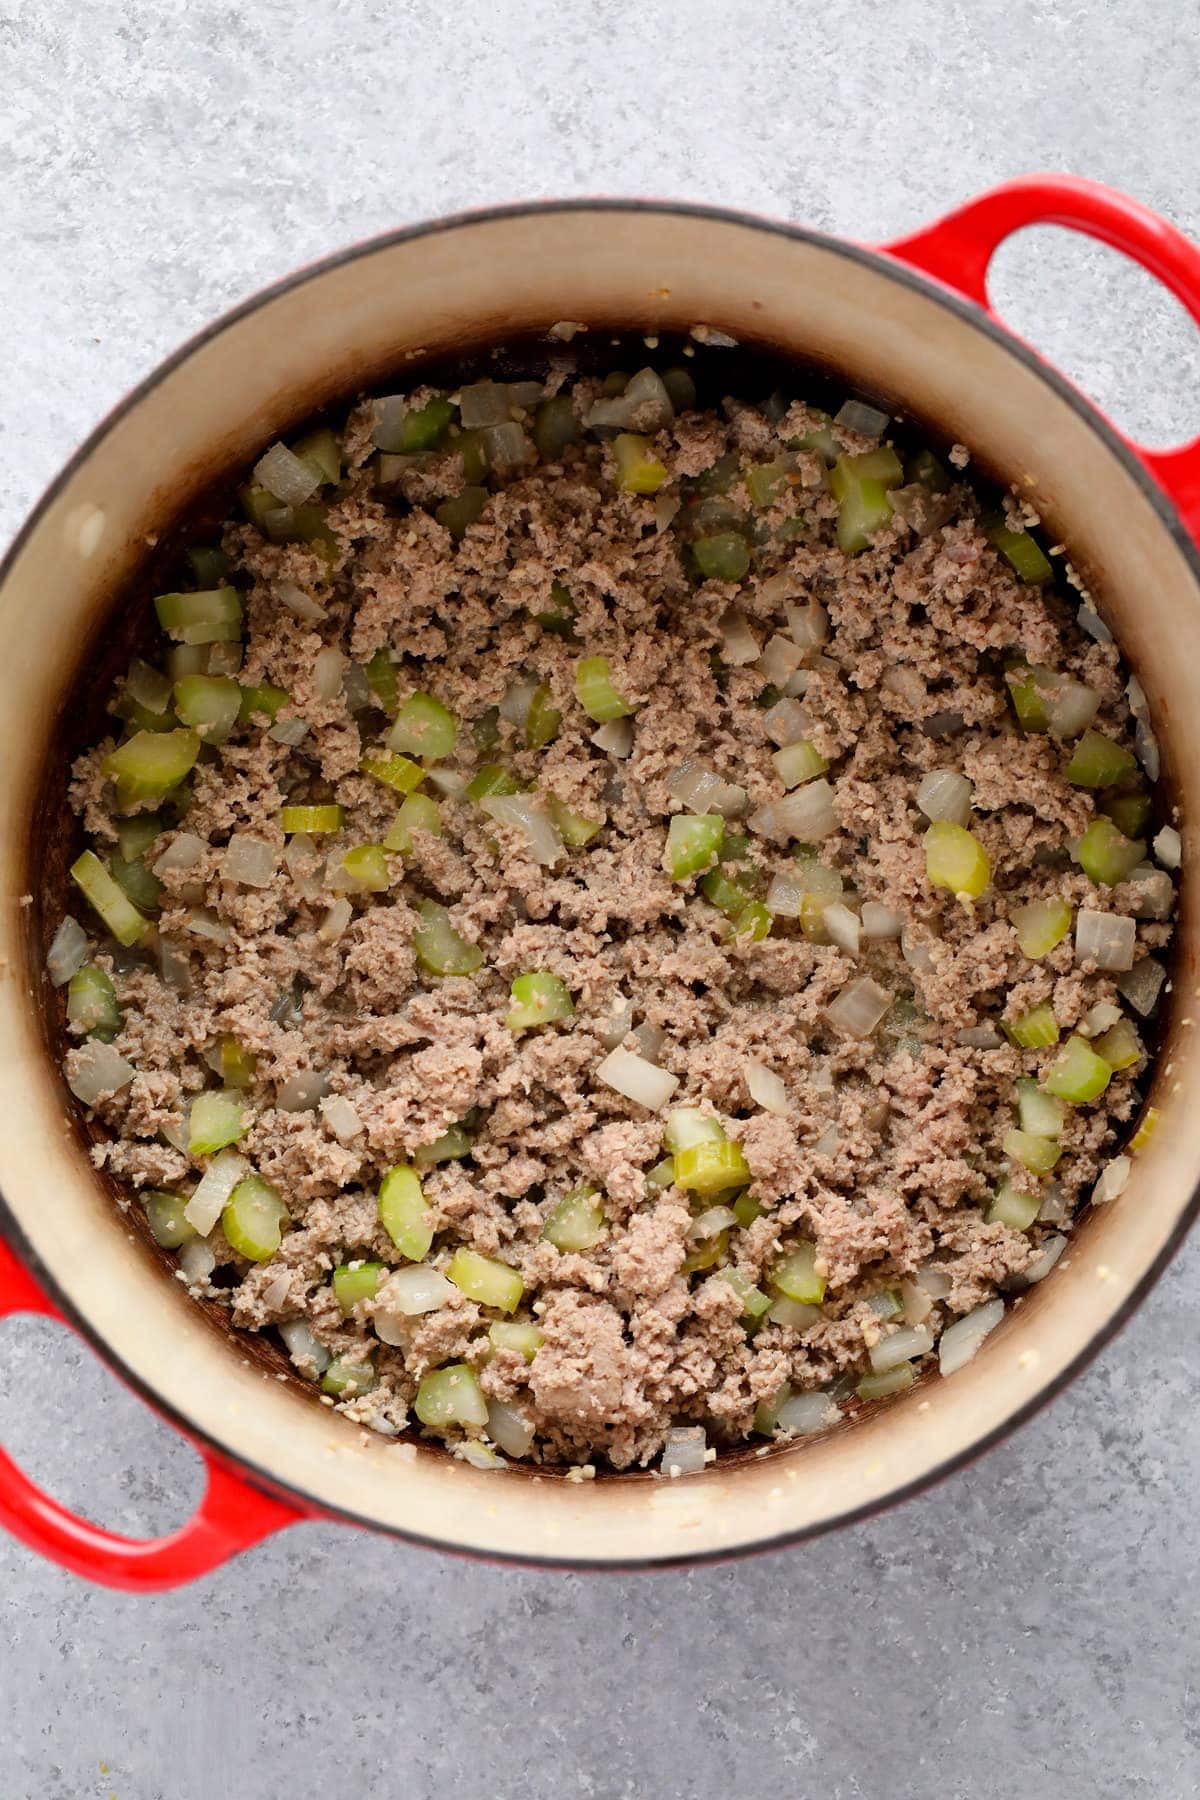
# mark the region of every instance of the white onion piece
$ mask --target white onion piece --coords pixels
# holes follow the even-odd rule
[[[224,1066],[221,1041],[217,1040],[202,1052],[202,1059],[213,1072],[223,1078]]]
[[[308,723],[300,718],[278,720],[269,728],[267,734],[272,740],[288,747],[294,748],[300,744],[308,733]]]
[[[905,1326],[882,1338],[870,1349],[869,1358],[874,1373],[882,1373],[925,1354],[932,1349],[934,1341],[933,1333],[923,1325]]]
[[[483,445],[490,468],[498,474],[508,474],[534,459],[534,448],[529,436],[518,422],[509,420],[481,429]]]
[[[1170,874],[1147,863],[1136,866],[1127,878],[1131,884],[1135,884],[1131,898],[1133,911],[1137,918],[1162,921],[1170,918],[1175,906],[1175,888]]]
[[[269,886],[278,866],[280,851],[276,846],[249,833],[233,833],[223,857],[222,874],[224,879],[242,885],[260,888]]]
[[[343,677],[342,690],[347,710],[354,714],[369,708],[375,700],[363,666],[351,661],[346,667]]]
[[[499,704],[500,715],[517,729],[523,731],[525,727],[532,699],[537,690],[538,683],[526,681],[511,684],[506,690]]]
[[[728,610],[720,622],[722,638],[721,660],[729,666],[743,666],[755,661],[760,653],[760,647],[743,613],[736,608]]]
[[[811,720],[809,715],[796,699],[786,697],[773,705],[763,716],[763,722],[768,736],[777,746],[784,747],[806,739],[811,729]]]
[[[70,1090],[86,1106],[92,1106],[102,1097],[116,1092],[127,1086],[134,1077],[135,1068],[111,1045],[92,1038],[72,1055],[66,1080]]]
[[[974,793],[971,782],[955,770],[936,770],[925,774],[918,787],[916,797],[917,806],[929,821],[947,821],[965,828],[970,823]]]
[[[952,1285],[951,1279],[945,1270],[935,1265],[928,1265],[917,1272],[914,1278],[915,1284],[934,1301],[945,1299],[949,1295]]]
[[[779,1116],[785,1116],[789,1110],[787,1090],[781,1077],[756,1059],[747,1059],[743,1065],[747,1090],[752,1101],[766,1111]]]
[[[904,960],[911,967],[919,971],[927,970],[932,966],[933,958],[932,942],[937,940],[922,939],[917,937],[915,927],[906,924],[901,933],[901,949]]]
[[[1090,1038],[1104,1033],[1121,1019],[1121,1008],[1110,1002],[1098,1002],[1080,1020],[1076,1028],[1080,1035]]]
[[[813,1150],[815,1154],[826,1156],[834,1156],[841,1145],[842,1135],[839,1126],[835,1124],[829,1124],[813,1144]]]
[[[875,983],[870,977],[860,976],[849,982],[825,1009],[825,1016],[838,1030],[857,1038],[865,1038],[874,1031],[892,1005],[893,995]]]
[[[301,505],[310,498],[320,484],[320,476],[309,463],[298,457],[282,443],[277,442],[270,447],[253,467],[253,480],[286,506]]]
[[[318,652],[313,664],[312,685],[317,698],[326,702],[333,700],[340,694],[347,659],[341,650],[333,646],[325,646]]]
[[[693,814],[713,813],[728,817],[735,816],[745,808],[747,797],[745,788],[728,782],[706,766],[688,758],[666,781],[667,791]]]
[[[781,1295],[775,1299],[766,1316],[768,1320],[785,1328],[800,1332],[807,1330],[823,1317],[820,1306],[795,1301]]]
[[[52,985],[59,986],[65,985],[89,957],[89,937],[80,924],[71,915],[66,915],[61,922],[47,951],[46,966]]]
[[[1132,968],[1136,937],[1136,924],[1134,919],[1120,915],[1106,914],[1081,907],[1077,915],[1075,937],[1075,959],[1078,963],[1093,962],[1098,969],[1113,971],[1127,971]]]
[[[622,1003],[618,1011],[600,1022],[597,1027],[597,1035],[607,1050],[614,1049],[623,1042],[633,1028],[634,1010],[632,1003],[627,1001]]]
[[[1149,780],[1155,783],[1161,776],[1161,760],[1158,742],[1153,730],[1141,719],[1135,721],[1134,736],[1134,746],[1136,754]]]
[[[1046,709],[1050,733],[1059,738],[1073,738],[1079,736],[1093,720],[1099,708],[1100,696],[1098,691],[1069,677],[1059,674],[1056,678],[1056,690],[1047,700]]]
[[[700,1473],[705,1468],[707,1457],[706,1435],[703,1427],[672,1427],[665,1432],[661,1463],[662,1473],[671,1478]]]
[[[1105,1204],[1117,1198],[1125,1190],[1132,1168],[1132,1161],[1128,1155],[1118,1155],[1109,1161],[1102,1172],[1092,1191],[1091,1200],[1096,1204]]]
[[[924,702],[927,691],[925,681],[916,670],[906,665],[900,664],[888,668],[881,677],[881,688],[896,695],[915,712]]]
[[[197,866],[208,847],[203,839],[194,833],[184,831],[177,834],[158,857],[152,866],[153,872],[160,879],[168,873],[188,871]]]
[[[1176,870],[1181,866],[1182,850],[1182,840],[1178,830],[1170,826],[1165,826],[1156,835],[1152,843],[1153,854],[1165,869]]]
[[[848,954],[857,958],[860,950],[860,920],[843,902],[834,902],[822,910],[822,923],[832,942]]]
[[[327,1127],[341,1143],[348,1144],[363,1132],[364,1124],[353,1104],[343,1095],[329,1095],[320,1100],[320,1110]]]
[[[879,436],[889,423],[889,415],[867,403],[854,399],[847,399],[834,416],[834,424],[854,432],[873,437]]]
[[[781,686],[800,668],[805,652],[789,638],[776,633],[768,641],[755,666],[770,685]]]
[[[818,841],[838,829],[839,822],[833,805],[834,791],[829,782],[822,777],[805,784],[774,803],[776,818],[785,835],[809,843]]]
[[[1038,1214],[1038,1221],[1043,1223],[1062,1224],[1068,1219],[1068,1209],[1065,1197],[1058,1183],[1052,1182],[1047,1184]]]
[[[717,1236],[722,1232],[731,1229],[737,1225],[737,1216],[728,1206],[716,1205],[708,1208],[695,1218],[688,1232],[689,1241],[698,1242]]]
[[[870,941],[882,941],[895,939],[900,936],[904,923],[903,916],[888,907],[876,902],[864,902],[861,912],[862,935]]]
[[[218,919],[208,908],[192,907],[185,914],[185,928],[199,938],[222,945],[226,944],[231,940],[232,934],[231,929]]]
[[[281,1324],[278,1328],[292,1361],[299,1366],[310,1364],[316,1375],[322,1374],[329,1365],[331,1356],[327,1348],[318,1341],[304,1320],[292,1320]]]
[[[656,535],[662,535],[668,528],[681,509],[682,501],[678,495],[667,492],[661,492],[655,496],[652,509]]]
[[[797,646],[805,655],[820,648],[829,638],[829,619],[825,609],[817,600],[811,600],[799,605],[789,605],[785,608],[789,634]]]
[[[291,1286],[291,1270],[285,1267],[274,1271],[259,1291],[259,1298],[268,1309],[274,1311],[284,1304]]]
[[[1136,675],[1130,674],[1126,684],[1126,693],[1129,706],[1134,718],[1148,722],[1150,717],[1149,704],[1144,690]]]
[[[802,667],[794,673],[783,685],[782,691],[784,696],[788,698],[800,698],[807,692],[813,672]]]
[[[394,1271],[388,1276],[378,1289],[376,1298],[381,1311],[399,1313],[407,1317],[420,1316],[437,1310],[455,1299],[458,1289],[441,1273],[428,1264],[417,1264]]]
[[[322,605],[305,593],[294,583],[286,581],[276,584],[273,591],[287,610],[297,617],[308,622],[316,622],[324,620],[327,616],[326,610]]]
[[[224,1149],[213,1158],[185,1207],[184,1214],[189,1223],[203,1238],[214,1228],[236,1185],[249,1170],[249,1165],[245,1158],[232,1149]]]
[[[513,827],[522,838],[526,848],[535,861],[543,866],[550,866],[564,854],[563,838],[538,800],[526,794],[485,796],[480,803],[482,810],[498,822]]]
[[[624,1097],[640,1104],[652,1111],[660,1110],[670,1099],[678,1085],[679,1078],[618,1045],[596,1068],[595,1075],[598,1080]]]
[[[427,769],[425,778],[429,785],[448,798],[460,798],[468,784],[468,777],[459,771],[441,767]]]
[[[933,1300],[916,1282],[907,1279],[900,1282],[900,1291],[904,1308],[903,1317],[907,1325],[918,1325],[928,1318],[933,1309]]]
[[[1107,626],[1091,606],[1081,605],[1077,613],[1077,622],[1082,630],[1097,643],[1112,643],[1113,637]]]
[[[1044,1280],[1057,1263],[1067,1246],[1067,1238],[1059,1233],[1046,1238],[1038,1254],[1020,1274],[1018,1279],[1025,1285],[1032,1285]]]
[[[1133,1009],[1143,1018],[1149,1017],[1156,1008],[1166,977],[1166,970],[1156,959],[1147,956],[1134,963],[1132,967],[1118,976],[1116,986]]]
[[[278,1088],[276,1094],[276,1106],[278,1110],[291,1113],[313,1110],[328,1092],[329,1076],[324,1072],[300,1071],[288,1077]]]
[[[627,716],[605,722],[591,736],[590,742],[604,752],[621,760],[628,758],[633,749],[633,719]]]
[[[1001,1046],[1003,1042],[1000,1032],[989,1023],[977,1026],[963,1029],[956,1034],[956,1043],[962,1047],[981,1050],[991,1050]]]
[[[169,1120],[159,1127],[160,1134],[167,1143],[182,1154],[187,1155],[188,1151],[189,1132],[182,1121]]]
[[[809,893],[799,880],[789,875],[777,874],[772,879],[765,900],[768,911],[777,916],[795,918],[802,916]]]
[[[520,1459],[527,1455],[533,1443],[535,1431],[534,1423],[517,1409],[509,1404],[494,1399],[488,1401],[487,1433],[492,1440],[503,1452],[515,1459]]]
[[[190,968],[187,960],[176,945],[159,934],[157,947],[159,971],[162,981],[176,993],[185,994],[190,990]]]
[[[499,424],[508,420],[510,415],[510,397],[507,387],[490,379],[484,379],[461,389],[459,397],[460,417],[463,427],[470,430]]]
[[[776,1415],[776,1429],[795,1435],[806,1435],[826,1428],[838,1422],[842,1414],[827,1394],[815,1392],[793,1394],[779,1409]]]
[[[331,904],[318,931],[318,935],[323,941],[332,942],[337,941],[342,937],[349,926],[353,917],[353,908],[349,900],[341,896]]]
[[[299,833],[287,840],[282,853],[282,859],[297,895],[311,902],[321,895],[324,864],[310,835]]]
[[[630,1047],[636,1046],[637,1052],[650,1062],[656,1062],[666,1040],[666,1033],[661,1027],[645,1022],[632,1033],[633,1043]]]
[[[1004,1303],[997,1299],[986,1303],[956,1321],[943,1332],[938,1344],[938,1353],[941,1374],[947,1377],[972,1359],[989,1333],[1000,1323],[1004,1313]]]
[[[616,396],[603,396],[595,401],[584,416],[584,427],[593,430],[631,430],[651,434],[660,430],[674,419],[674,409],[668,392],[660,377],[652,369],[646,368],[631,377],[623,392]]]
[[[184,1243],[178,1254],[179,1267],[190,1286],[197,1286],[209,1279],[218,1264],[212,1247],[202,1235]]]

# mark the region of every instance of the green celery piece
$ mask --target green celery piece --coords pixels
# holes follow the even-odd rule
[[[342,861],[343,867],[358,889],[373,893],[386,892],[390,885],[386,850],[383,844],[364,844],[353,847],[344,854]]]
[[[826,1279],[815,1271],[816,1245],[808,1241],[800,1241],[791,1251],[773,1265],[769,1273],[770,1283],[788,1299],[820,1306],[825,1296]]]
[[[575,1016],[575,1008],[568,988],[560,976],[544,971],[535,971],[516,976],[511,983],[512,1006],[506,1018],[506,1026],[515,1032],[533,1029]]]
[[[985,529],[986,538],[1001,554],[1021,579],[1030,584],[1041,585],[1052,579],[1053,571],[1051,565],[1035,539],[1027,531],[1015,531],[1002,524],[995,524]]]
[[[454,418],[456,407],[443,396],[435,396],[423,408],[406,410],[400,422],[398,436],[393,447],[399,454],[411,454],[436,448],[441,442]]]
[[[671,1155],[662,1159],[647,1171],[645,1178],[647,1187],[657,1190],[668,1188],[674,1184],[674,1159]]]
[[[540,1236],[563,1253],[581,1252],[593,1246],[605,1232],[605,1219],[603,1209],[594,1189],[586,1185],[573,1190],[561,1198],[546,1216]]]
[[[662,371],[661,378],[677,415],[695,409],[697,398],[696,383],[687,370],[677,365]]]
[[[284,706],[290,704],[291,697],[286,690],[269,683],[241,686],[238,717],[242,723],[251,723],[260,715],[273,723]]]
[[[394,725],[388,735],[387,743],[391,749],[430,761],[441,760],[453,753],[457,737],[457,726],[452,712],[433,695],[419,691],[409,697],[400,708]]]
[[[487,488],[472,484],[465,486],[458,495],[441,503],[435,510],[435,518],[447,531],[455,542],[461,541],[470,526],[479,520],[486,507],[489,496]]]
[[[950,476],[941,461],[927,448],[923,448],[908,459],[907,477],[910,482],[920,482],[934,492],[947,492],[952,485]]]
[[[361,757],[360,767],[363,772],[401,793],[406,794],[418,787],[425,778],[425,770],[409,758],[394,752],[386,755],[368,752]]]
[[[163,822],[159,816],[154,814],[142,814],[117,821],[116,826],[120,857],[130,862],[144,855],[165,829]]]
[[[441,836],[442,827],[439,803],[423,793],[415,792],[408,795],[401,805],[383,841],[383,849],[406,855],[413,854],[415,847],[412,835],[414,830],[427,832],[434,836]]]
[[[1059,1041],[1059,1028],[1052,1009],[1048,1004],[1041,1004],[1031,1009],[1010,1023],[1002,1022],[1002,1029],[1015,1045],[1027,1049],[1048,1047]]]
[[[508,1312],[516,1310],[524,1291],[524,1284],[519,1272],[507,1265],[461,1245],[455,1252],[446,1270],[447,1278],[469,1298],[480,1304]]]
[[[1044,956],[1068,935],[1072,926],[1073,910],[1069,903],[1060,899],[1050,899],[1043,901],[1034,901],[1013,911],[1009,921],[1014,930],[1021,953],[1032,960]]]
[[[575,688],[577,697],[587,715],[597,723],[603,723],[632,714],[635,709],[615,688],[612,681],[609,658],[602,656],[589,656],[579,659],[576,665]]]
[[[343,1313],[348,1314],[363,1300],[375,1298],[380,1283],[387,1271],[383,1263],[376,1261],[361,1261],[354,1264],[341,1265],[334,1270],[332,1278],[333,1292]]]
[[[634,433],[619,433],[612,445],[617,471],[617,485],[621,490],[632,494],[647,495],[656,493],[670,479],[668,469],[655,454],[648,438]]]
[[[527,746],[532,749],[544,748],[557,737],[562,721],[562,712],[554,706],[552,692],[548,684],[543,683],[538,686],[531,697],[525,725],[525,734]]]
[[[309,432],[291,446],[294,455],[308,464],[319,478],[321,485],[332,485],[337,483],[341,476],[341,449],[333,431],[326,426]]]
[[[466,976],[474,973],[483,965],[483,950],[461,937],[453,925],[448,910],[438,903],[428,900],[418,902],[417,911],[421,922],[414,931],[412,942],[417,961],[430,973],[440,976]]]
[[[761,510],[768,508],[787,490],[791,471],[787,461],[777,460],[770,462],[752,465],[746,469],[744,477],[746,488],[754,505]]]
[[[985,1223],[1000,1223],[1016,1231],[1027,1231],[1036,1219],[1042,1203],[1039,1196],[1018,1191],[1006,1178],[998,1188],[985,1216]]]
[[[1062,1102],[1054,1096],[1044,1093],[1033,1079],[1023,1076],[1016,1083],[1019,1121],[1022,1130],[1042,1137],[1055,1137],[1060,1134],[1066,1119],[1066,1111]]]
[[[195,546],[188,549],[185,554],[193,576],[200,588],[212,590],[226,584],[232,568],[228,557],[220,548],[207,546]]]
[[[162,1248],[177,1249],[198,1234],[185,1217],[186,1197],[163,1189],[143,1192],[141,1197],[151,1235]]]
[[[667,1114],[663,1135],[664,1148],[675,1155],[702,1143],[723,1143],[727,1141],[727,1135],[721,1121],[695,1107],[676,1107]]]
[[[546,810],[568,848],[582,848],[604,827],[605,819],[594,819],[574,812],[558,799],[554,794],[546,797]]]
[[[913,1364],[905,1362],[897,1365],[883,1373],[864,1375],[857,1384],[856,1393],[862,1400],[871,1400],[886,1397],[905,1390],[913,1384],[916,1378]]]
[[[1130,840],[1124,837],[1115,824],[1101,814],[1093,819],[1079,840],[1076,855],[1081,868],[1096,884],[1114,886],[1126,879],[1135,867],[1145,859],[1146,845],[1144,840]]]
[[[380,1221],[397,1249],[410,1261],[421,1262],[427,1254],[434,1239],[433,1212],[425,1198],[420,1178],[416,1170],[410,1166],[400,1165],[389,1170],[381,1184],[378,1196],[378,1212]]]
[[[1012,1128],[1003,1135],[1002,1146],[1005,1154],[1017,1161],[1032,1172],[1039,1174],[1048,1174],[1054,1168],[1062,1153],[1062,1147],[1056,1138],[1040,1136],[1018,1128]]]
[[[378,648],[364,667],[368,683],[384,712],[394,715],[398,708],[398,679],[396,665],[389,650],[385,648]]]
[[[227,1089],[244,1090],[252,1085],[257,1066],[257,1056],[243,1047],[236,1038],[228,1035],[221,1039],[221,1072],[223,1083]]]
[[[280,825],[283,832],[288,835],[301,833],[310,834],[334,833],[341,830],[344,822],[343,807],[335,803],[284,806],[280,812]]]
[[[740,1228],[746,1229],[762,1216],[763,1208],[760,1202],[747,1190],[739,1194],[732,1203],[732,1209],[735,1214]]]
[[[239,719],[243,695],[240,686],[229,677],[217,677],[198,674],[181,678],[174,685],[175,710],[182,724],[195,730],[204,742],[221,743]]]
[[[924,838],[927,876],[931,886],[947,888],[957,896],[976,898],[984,892],[990,880],[990,864],[986,852],[976,836],[965,828],[946,820],[938,820],[929,825]]]
[[[487,1405],[473,1370],[463,1362],[427,1372],[421,1379],[414,1403],[414,1410],[418,1419],[430,1430],[442,1433],[452,1426],[483,1428],[487,1423]]]
[[[359,1397],[371,1391],[376,1383],[376,1374],[374,1366],[369,1360],[355,1361],[347,1355],[334,1358],[324,1373],[321,1383],[322,1392],[337,1399],[350,1399]]]
[[[719,1272],[719,1278],[725,1281],[733,1288],[741,1303],[741,1317],[752,1320],[758,1319],[769,1310],[772,1304],[772,1299],[745,1276],[735,1269],[725,1268]]]
[[[791,789],[826,772],[829,765],[825,759],[809,741],[801,740],[775,751],[772,755],[772,760],[780,779],[785,787]]]
[[[1016,658],[1006,665],[1005,680],[1018,722],[1025,733],[1044,734],[1049,731],[1049,714],[1046,690],[1052,683],[1052,673],[1040,665],[1034,666]]]
[[[211,1155],[240,1139],[246,1130],[246,1121],[242,1101],[238,1093],[226,1090],[211,1090],[199,1093],[190,1105],[188,1152],[193,1157]]]
[[[695,1143],[674,1155],[674,1184],[680,1188],[708,1196],[748,1183],[751,1178],[751,1172],[740,1143],[732,1141]]]
[[[773,924],[773,916],[762,901],[750,899],[733,922],[732,937],[737,940],[750,942],[762,940],[769,935]]]
[[[727,877],[720,868],[713,868],[703,876],[699,884],[700,890],[708,901],[728,919],[736,921],[751,898],[744,889]],[[722,845],[723,854],[727,854],[728,833]]]
[[[671,818],[661,866],[676,881],[683,881],[710,868],[716,861],[720,851],[724,830],[724,819],[716,814],[696,815],[679,814]]]
[[[92,963],[84,963],[70,978],[67,988],[66,1012],[69,1023],[87,1035],[108,1043],[120,1031],[122,1016],[111,979],[104,970]]]
[[[1112,1077],[1113,1069],[1082,1036],[1074,1034],[1068,1040],[1052,1063],[1044,1071],[1042,1085],[1047,1092],[1073,1104],[1082,1104],[1098,1098],[1106,1089]]]
[[[520,1355],[528,1362],[532,1362],[538,1351],[545,1342],[545,1335],[535,1324],[518,1321],[498,1320],[489,1324],[488,1337],[495,1350],[506,1349]]]
[[[464,790],[465,798],[476,804],[486,797],[512,795],[521,792],[521,785],[501,764],[487,763],[481,766]]]
[[[684,1258],[681,1271],[686,1274],[700,1272],[724,1263],[727,1259],[729,1244],[729,1231],[725,1230],[698,1241]]]
[[[453,441],[452,447],[461,458],[464,482],[474,487],[485,483],[491,469],[491,459],[486,436],[480,428],[460,431]]]
[[[574,412],[573,403],[569,393],[560,393],[539,403],[535,416],[532,435],[539,457],[546,462],[558,462],[566,448],[579,440],[581,433]]]
[[[1088,729],[1078,742],[1066,770],[1067,778],[1072,784],[1094,789],[1111,786],[1135,774],[1137,767],[1136,759],[1132,753],[1094,729]]]
[[[693,539],[691,548],[696,567],[702,577],[730,583],[740,582],[748,572],[750,561],[750,548],[746,538],[737,532],[727,531]]]
[[[1105,794],[1099,804],[1101,812],[1109,817],[1126,838],[1135,839],[1145,830],[1150,821],[1152,812],[1152,798],[1145,790],[1127,793]]]
[[[1146,1147],[1156,1132],[1162,1117],[1160,1109],[1154,1106],[1147,1106],[1136,1130],[1130,1139],[1128,1147],[1130,1151],[1135,1153]]]
[[[110,871],[113,878],[132,903],[143,912],[157,911],[161,903],[162,885],[141,858],[127,859],[114,855],[110,860]]]
[[[229,585],[214,589],[190,593],[168,593],[156,597],[154,603],[159,623],[166,632],[180,643],[198,645],[230,640],[241,637],[242,605],[238,591]]]
[[[236,1253],[256,1262],[269,1260],[279,1249],[284,1225],[289,1222],[286,1206],[273,1186],[256,1173],[243,1178],[234,1189],[221,1215],[222,1228],[229,1243]]]
[[[414,1153],[414,1160],[418,1167],[430,1167],[448,1161],[459,1160],[470,1156],[473,1146],[473,1138],[465,1123],[461,1122],[452,1126],[431,1143],[419,1147]]]
[[[70,874],[114,938],[128,948],[143,937],[149,928],[149,922],[133,905],[94,852],[86,850],[71,865]]]
[[[1140,1060],[1143,1053],[1141,1043],[1131,1022],[1123,1017],[1105,1033],[1091,1040],[1092,1048],[1116,1073],[1135,1066]]]
[[[126,804],[161,798],[190,772],[199,755],[201,739],[195,730],[180,729],[166,732],[138,732],[103,758],[102,771],[115,781],[119,803]]]
[[[556,582],[551,584],[550,597],[553,608],[531,614],[532,619],[545,630],[561,637],[567,642],[576,643],[574,627],[576,614],[575,604],[570,593],[562,583]]]
[[[903,472],[899,457],[890,447],[882,447],[859,455],[847,454],[839,456],[829,475],[830,488],[839,506],[837,541],[841,549],[848,554],[864,549],[875,532],[888,523],[892,515],[887,493],[903,481]]]

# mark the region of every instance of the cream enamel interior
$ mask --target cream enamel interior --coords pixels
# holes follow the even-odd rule
[[[43,1054],[21,893],[38,875],[25,865],[29,814],[52,723],[99,610],[135,565],[142,540],[224,466],[241,462],[317,405],[432,354],[572,318],[596,326],[686,327],[700,321],[842,369],[853,383],[903,402],[1027,486],[1084,571],[1150,695],[1175,792],[1200,792],[1200,734],[1179,729],[1196,710],[1198,593],[1189,561],[1125,460],[1054,385],[1004,343],[877,261],[733,216],[611,206],[531,210],[476,219],[376,245],[281,289],[191,347],[97,437],[29,529],[0,589],[0,690],[7,771],[0,793],[3,888],[0,1005],[0,1191],[21,1234],[71,1306],[127,1369],[198,1431],[234,1456],[321,1505],[450,1547],[508,1556],[624,1563],[719,1553],[818,1528],[885,1499],[967,1453],[1038,1397],[1106,1330],[1178,1232],[1197,1182],[1200,1150],[1186,1128],[1200,1106],[1200,1057],[1195,1052],[1195,899],[1187,821],[1181,963],[1155,1096],[1166,1117],[1122,1199],[1086,1224],[1050,1281],[1022,1301],[967,1369],[822,1440],[671,1484],[638,1477],[580,1483],[483,1474],[435,1455],[399,1453],[246,1364],[195,1310],[179,1287],[138,1255],[68,1130],[66,1093]]]

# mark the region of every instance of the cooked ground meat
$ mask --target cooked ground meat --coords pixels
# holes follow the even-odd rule
[[[1171,930],[1172,889],[1138,846],[1151,807],[1116,649],[1081,632],[1014,500],[991,519],[958,468],[887,448],[860,409],[831,421],[800,402],[689,411],[685,379],[640,376],[622,406],[618,382],[551,380],[548,400],[479,383],[460,429],[457,394],[358,405],[340,433],[268,458],[194,585],[216,599],[161,604],[173,691],[140,666],[113,700],[125,737],[101,741],[75,764],[70,797],[95,850],[154,928],[126,919],[70,983],[68,1078],[104,1128],[93,1155],[141,1199],[190,1283],[250,1332],[279,1327],[296,1363],[349,1416],[391,1434],[419,1422],[485,1462],[489,1445],[542,1462],[645,1464],[681,1426],[726,1443],[775,1430],[788,1395],[898,1389],[946,1324],[1045,1271],[1124,1132],[1145,1060],[1117,986],[1143,1000]],[[782,1429],[833,1415],[791,1407]],[[1025,954],[1013,918],[1045,935]]]

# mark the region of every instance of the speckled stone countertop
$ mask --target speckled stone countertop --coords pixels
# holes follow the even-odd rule
[[[1200,1245],[1194,1240],[1120,1339],[1064,1397],[981,1463],[897,1512],[796,1551],[692,1573],[590,1578],[472,1566],[331,1526],[301,1526],[188,1591],[141,1601],[85,1587],[0,1538],[0,1667],[5,1713],[0,1789],[6,1800],[288,1800],[314,1794],[425,1800],[467,1785],[508,1800],[716,1800],[784,1794],[791,1800],[1179,1800],[1200,1793],[1200,1728],[1195,1693]],[[1067,168],[1121,185],[1200,235],[1200,14],[1174,0],[868,0],[835,9],[786,0],[498,1],[451,10],[430,0],[95,0],[78,7],[0,0],[0,296],[5,337],[0,469],[0,536],[8,538],[71,447],[136,378],[211,316],[296,264],[395,223],[497,199],[589,192],[669,194],[757,209],[870,241],[901,233],[987,183],[1032,168]],[[0,1338],[0,1439],[60,1496],[120,1530],[156,1533],[185,1518],[201,1485],[197,1461],[58,1328],[19,1319]],[[1040,231],[1014,240],[997,258],[994,293],[1011,323],[1059,360],[1128,427],[1164,443],[1200,426],[1196,333],[1144,276],[1092,246]]]

